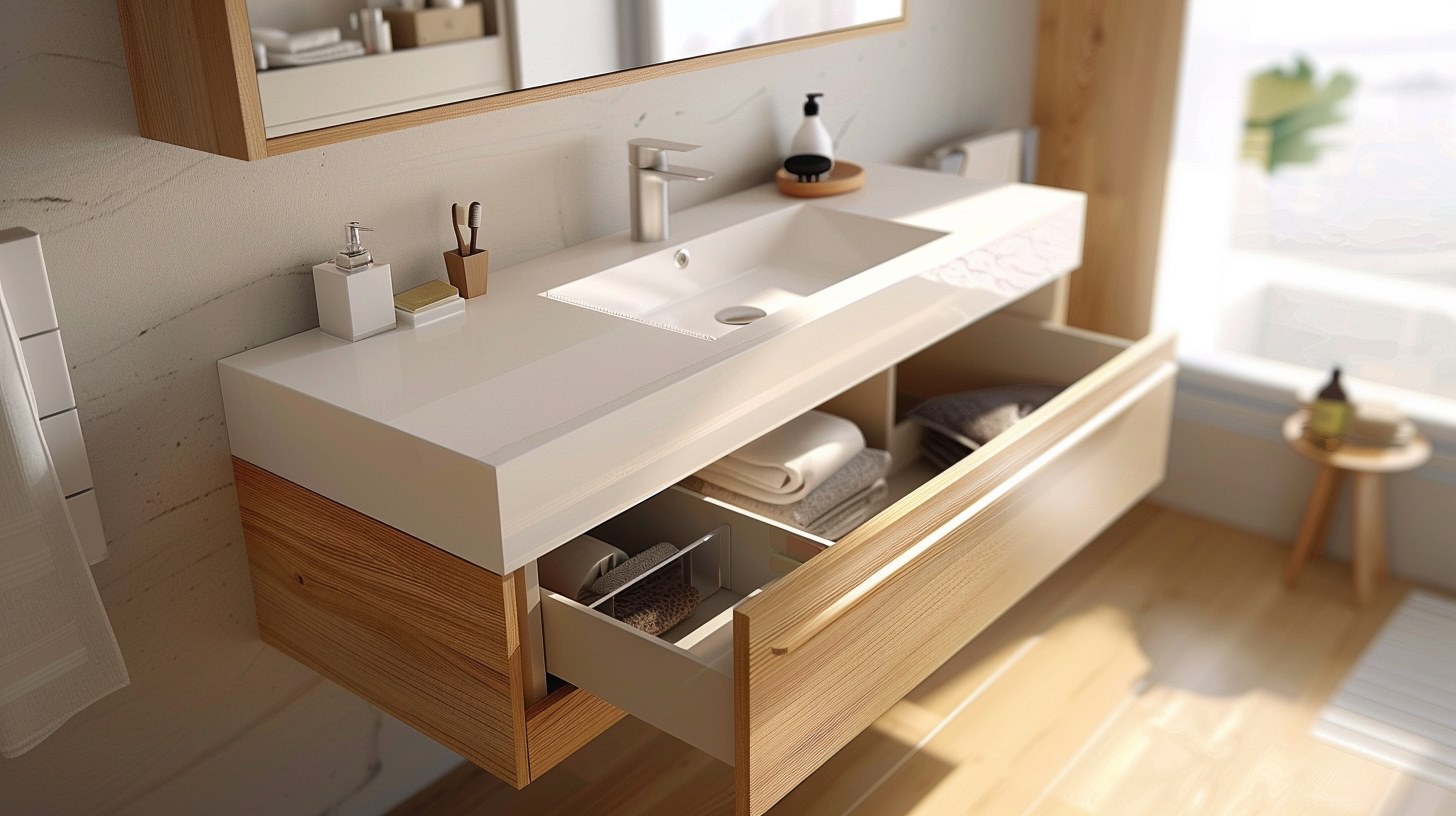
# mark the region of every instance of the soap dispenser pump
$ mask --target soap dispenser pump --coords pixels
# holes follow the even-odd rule
[[[355,221],[346,224],[346,243],[333,260],[312,267],[320,328],[326,333],[352,342],[395,328],[395,319],[391,273],[389,264],[376,264],[369,250],[363,246],[362,233],[371,229]]]
[[[790,148],[790,157],[803,156],[821,156],[831,161],[831,168],[834,155],[833,142],[819,115],[821,109],[817,99],[825,95],[821,93],[808,93],[806,102],[803,108],[804,120],[792,140]]]

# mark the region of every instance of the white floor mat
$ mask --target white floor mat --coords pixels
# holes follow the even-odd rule
[[[1411,592],[1369,646],[1334,697],[1325,705],[1313,729],[1314,737],[1435,784],[1456,790],[1456,602],[1428,592]]]

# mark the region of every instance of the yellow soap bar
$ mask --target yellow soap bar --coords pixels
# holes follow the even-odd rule
[[[410,312],[416,312],[435,303],[458,295],[457,288],[443,281],[436,279],[396,295],[394,299],[394,307]]]

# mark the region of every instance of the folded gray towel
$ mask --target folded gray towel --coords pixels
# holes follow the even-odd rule
[[[595,581],[591,586],[589,591],[592,596],[599,597],[607,595],[647,572],[654,567],[676,556],[679,552],[678,548],[669,543],[660,543],[640,553],[633,556]]]
[[[931,399],[910,410],[908,418],[925,428],[950,438],[972,450],[979,448],[1060,393],[1061,387],[1046,385],[1014,385],[972,391]]]
[[[837,541],[863,524],[883,509],[888,495],[888,485],[885,479],[880,479],[872,485],[815,521],[807,531],[831,541]]]
[[[883,450],[865,449],[799,502],[783,505],[770,504],[723,488],[696,477],[690,477],[682,483],[690,489],[826,538],[836,538],[826,534],[844,526],[843,520],[851,511],[850,504],[873,508],[872,497],[868,495],[877,482],[882,482],[891,466],[891,455]],[[872,512],[850,525],[850,529],[872,516]],[[887,490],[882,490],[878,499],[883,500]]]
[[[925,427],[922,431],[920,446],[923,455],[936,467],[942,471],[948,469],[972,453],[971,449],[952,438]]]

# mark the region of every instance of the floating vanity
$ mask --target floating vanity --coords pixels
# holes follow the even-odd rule
[[[808,204],[784,198],[769,184],[673,215],[673,241],[645,246],[614,235],[493,273],[490,295],[467,302],[465,317],[348,343],[311,331],[221,361],[220,370],[262,638],[518,786],[527,785],[628,712],[736,766],[739,813],[760,815],[1162,480],[1175,372],[1170,337],[1129,342],[1060,326],[1052,290],[1080,262],[1084,196],[1025,185],[994,186],[912,169],[872,166],[864,191]],[[870,445],[894,453],[891,506],[836,543],[707,498],[677,484],[696,470],[814,408],[855,421]],[[693,617],[656,638],[537,584],[536,559],[586,532],[632,554],[663,540],[692,551],[690,573],[704,600]],[[944,473],[919,460],[914,427],[903,418],[918,401],[974,388],[1028,382],[1066,386],[1053,400]],[[756,306],[764,316],[735,325],[713,319],[725,306]]]

